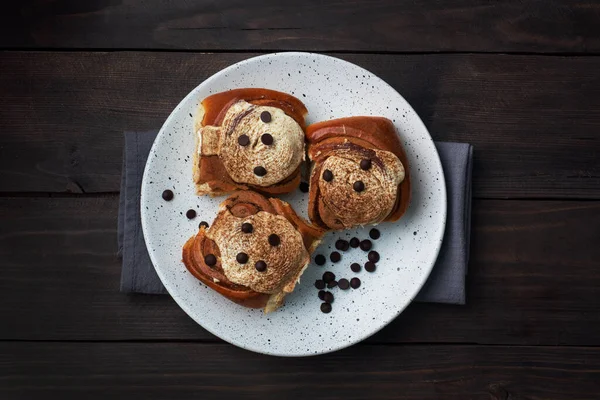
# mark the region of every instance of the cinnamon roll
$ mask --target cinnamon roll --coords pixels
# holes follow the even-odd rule
[[[253,191],[241,191],[232,195],[221,204],[217,216],[210,227],[201,226],[197,234],[188,240],[183,249],[183,261],[188,270],[200,281],[229,299],[244,306],[254,308],[263,308],[265,312],[273,311],[282,305],[285,296],[293,291],[297,282],[310,261],[310,254],[319,243],[324,231],[307,223],[294,212],[290,205],[278,199],[269,199]]]
[[[268,194],[288,193],[295,189],[300,181],[300,166],[304,158],[304,132],[307,109],[301,101],[290,95],[272,90],[247,88],[232,90],[212,95],[203,100],[198,111],[195,124],[196,138],[196,147],[193,164],[193,177],[198,194],[222,195],[238,190],[253,190]]]
[[[377,224],[384,221],[397,221],[405,212],[410,202],[410,178],[406,156],[399,138],[391,121],[382,117],[350,117],[312,124],[307,129],[308,155],[312,165],[309,196],[309,217],[313,223],[325,229],[340,230],[362,225]]]

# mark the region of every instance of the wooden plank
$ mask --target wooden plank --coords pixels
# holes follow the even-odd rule
[[[591,53],[600,51],[600,31],[597,26],[600,10],[598,2],[587,0],[557,1],[528,0],[515,2],[493,2],[482,0],[445,0],[432,2],[424,0],[329,2],[305,0],[301,3],[264,0],[249,3],[238,0],[222,0],[215,2],[183,2],[175,0],[120,1],[110,0],[91,0],[84,2],[59,1],[45,2],[30,0],[4,5],[0,36],[0,48],[84,48],[234,50],[287,50],[421,52],[456,51],[485,52],[574,52]]]
[[[461,55],[361,55],[343,54],[339,56],[373,71],[402,93],[418,112],[436,140],[465,141],[475,145],[474,196],[482,198],[600,198],[600,78],[596,72],[600,69],[600,59],[596,57],[576,57]],[[0,119],[2,123],[0,139],[0,191],[23,192],[114,192],[119,190],[123,131],[158,128],[174,107],[192,88],[223,67],[251,56],[246,54],[140,53],[126,52],[104,53],[63,53],[5,52],[0,59]]]
[[[600,259],[600,202],[580,201],[522,201],[479,200],[474,203],[471,259],[467,287],[468,301],[466,306],[446,306],[431,304],[413,304],[388,327],[368,341],[372,343],[399,343],[406,342],[555,345],[599,345],[600,317],[600,276],[597,271]],[[0,340],[216,340],[184,314],[168,296],[126,295],[118,292],[120,268],[116,254],[116,215],[118,199],[114,196],[91,198],[0,198],[0,314],[4,316],[0,329]]]
[[[279,358],[255,354],[226,344],[174,343],[11,343],[0,343],[0,397],[7,400],[45,397],[66,399],[75,398],[97,399],[135,397],[149,399],[180,399],[267,398],[304,399],[333,398],[356,399],[503,399],[595,399],[600,386],[600,349],[575,347],[435,346],[384,346],[360,345],[324,356],[304,358]]]

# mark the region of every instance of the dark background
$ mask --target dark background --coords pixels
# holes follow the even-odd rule
[[[600,1],[371,0],[341,1],[307,0],[302,2],[221,0],[205,1],[146,0],[28,1],[0,5],[0,374],[0,399],[69,398],[190,398],[501,399],[594,399],[600,387]],[[119,294],[120,263],[116,256],[116,221],[123,146],[122,131],[158,128],[177,103],[194,87],[219,69],[257,54],[278,50],[304,50],[328,53],[360,65],[385,79],[412,104],[436,140],[469,142],[475,146],[472,239],[467,306],[412,304],[396,321],[366,342],[333,354],[309,358],[281,359],[250,353],[220,341],[192,321],[169,297]]]

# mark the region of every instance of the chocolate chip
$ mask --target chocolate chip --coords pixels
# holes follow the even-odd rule
[[[338,281],[338,286],[343,290],[347,290],[350,286],[350,284],[348,280],[344,278],[343,278]]]
[[[332,288],[336,287],[338,284],[338,282],[334,280],[335,281],[332,281],[328,283],[327,284],[327,288],[331,289]]]
[[[361,283],[360,279],[355,277],[350,280],[350,286],[354,289],[356,289],[360,287]]]
[[[360,242],[360,240],[358,238],[354,237],[352,238],[351,238],[349,243],[352,248],[357,248],[359,246]]]
[[[260,260],[255,263],[255,269],[260,272],[264,272],[266,270],[267,266],[266,262],[261,260]]]
[[[261,138],[262,143],[268,146],[272,145],[273,143],[273,136],[270,134],[266,133],[262,135]]]
[[[324,300],[324,296],[326,292],[324,290],[320,290],[318,293],[318,296],[320,300]]]
[[[329,271],[328,271],[324,273],[322,278],[325,283],[328,283],[334,280],[335,280],[335,274]]]
[[[330,313],[332,311],[332,307],[331,304],[327,303],[322,303],[320,307],[320,310],[324,313]]]
[[[370,159],[362,159],[360,163],[360,168],[365,171],[370,169],[372,164]]]
[[[361,181],[355,181],[353,185],[353,189],[357,192],[362,192],[365,188],[365,186],[363,182]]]
[[[339,262],[341,259],[341,254],[339,252],[335,251],[333,252],[332,252],[330,256],[330,260],[335,263]]]
[[[267,174],[267,172],[265,168],[261,166],[256,166],[253,171],[255,175],[262,177],[263,176]]]
[[[260,116],[261,121],[265,123],[267,123],[271,122],[272,118],[270,112],[266,111],[263,111]]]
[[[217,264],[217,259],[215,255],[211,254],[207,254],[204,258],[204,259],[205,264],[211,267]]]
[[[356,273],[361,271],[361,267],[360,264],[356,263],[352,263],[350,267],[352,271]]]
[[[322,175],[323,179],[327,182],[329,182],[333,180],[333,174],[330,170],[326,169],[323,173]]]
[[[304,193],[308,193],[309,191],[309,184],[306,182],[301,182],[299,186],[301,192],[302,191]]]
[[[374,228],[373,228],[369,231],[369,235],[371,238],[372,239],[376,240],[380,238],[380,231],[378,229]]]
[[[174,193],[170,190],[164,190],[162,194],[162,197],[165,201],[169,201],[173,199],[174,195]]]
[[[276,234],[272,234],[268,237],[268,241],[271,246],[278,246],[280,243],[280,237]]]
[[[319,254],[315,256],[315,263],[320,266],[324,265],[326,262],[326,257],[321,254]]]
[[[332,293],[330,292],[326,292],[324,296],[324,300],[325,302],[330,304],[333,303],[334,299],[334,297]]]
[[[250,223],[246,222],[242,224],[241,229],[243,233],[252,233],[253,231],[253,225]]]
[[[186,212],[186,216],[188,219],[192,219],[196,217],[197,214],[195,210],[191,209]]]
[[[318,289],[324,289],[326,284],[325,283],[323,280],[316,280],[314,286]]]
[[[370,262],[376,263],[380,260],[380,256],[378,252],[376,251],[370,251],[368,254],[368,258]]]
[[[245,146],[249,145],[250,141],[249,137],[247,135],[243,134],[238,137],[238,144],[241,146]]]
[[[367,261],[364,266],[366,271],[369,272],[374,272],[376,270],[376,266],[375,263],[371,262],[372,261]]]
[[[199,224],[199,228],[203,228],[201,227],[208,228],[209,226],[209,224],[205,221],[201,221]]]
[[[364,251],[369,251],[372,247],[372,243],[370,240],[366,239],[360,242],[360,248]]]
[[[243,264],[247,263],[248,259],[249,258],[247,254],[243,252],[241,252],[236,255],[236,259],[238,263]]]
[[[342,239],[338,239],[335,244],[336,249],[344,251],[346,251],[349,249],[349,245],[348,241]]]

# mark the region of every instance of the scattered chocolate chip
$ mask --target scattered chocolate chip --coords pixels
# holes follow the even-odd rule
[[[169,201],[173,199],[174,195],[174,193],[170,190],[164,190],[162,194],[162,197],[165,201]]]
[[[247,135],[243,134],[238,137],[238,144],[241,146],[245,146],[249,145],[250,141],[249,137]]]
[[[364,183],[361,181],[357,181],[353,183],[353,188],[356,192],[360,192],[364,191],[365,187]]]
[[[376,251],[370,251],[368,254],[368,258],[370,262],[376,263],[380,260],[380,256],[378,252]]]
[[[332,307],[331,304],[327,303],[322,303],[320,307],[321,311],[324,313],[330,313],[332,311]]]
[[[262,135],[261,134],[261,139],[262,143],[268,146],[272,145],[273,143],[273,136],[270,134],[266,133]]]
[[[280,237],[276,234],[272,234],[268,237],[268,241],[271,246],[278,246],[280,243]]]
[[[252,233],[253,231],[253,225],[250,223],[246,222],[242,224],[241,229],[243,233]]]
[[[318,293],[318,296],[320,300],[324,300],[324,296],[326,292],[324,290],[320,290]]]
[[[322,278],[325,283],[328,283],[334,280],[335,280],[335,274],[329,271],[328,271],[324,273]]]
[[[335,281],[332,281],[328,283],[327,284],[327,288],[331,289],[332,288],[336,287],[338,284],[338,282],[334,280]]]
[[[266,111],[263,111],[260,116],[261,121],[265,123],[267,123],[271,122],[272,118],[270,112]]]
[[[360,168],[365,171],[370,169],[372,164],[371,160],[369,159],[362,159],[360,163]]]
[[[348,241],[342,239],[338,239],[335,244],[336,249],[343,251],[347,251],[349,249],[349,245]]]
[[[341,254],[339,252],[335,251],[330,254],[330,260],[335,263],[339,262],[341,259]]]
[[[354,289],[356,289],[360,287],[361,283],[360,279],[355,277],[350,280],[350,286]]]
[[[248,259],[249,258],[247,254],[243,252],[241,252],[236,255],[236,259],[238,263],[243,264],[247,263]]]
[[[370,240],[366,239],[360,242],[360,248],[364,251],[369,251],[372,247],[372,243]]]
[[[308,193],[309,191],[309,184],[306,182],[301,182],[299,186],[301,192],[302,191],[304,193]]]
[[[352,263],[351,266],[350,265],[352,271],[356,273],[361,271],[361,267],[360,264],[356,263]]]
[[[217,259],[215,255],[211,254],[207,254],[204,258],[204,259],[205,264],[211,267],[217,264]]]
[[[191,209],[186,212],[186,216],[188,219],[192,219],[196,217],[197,214],[195,210]]]
[[[316,280],[314,286],[318,289],[324,289],[326,284],[325,283],[323,280]]]
[[[330,170],[326,169],[323,173],[322,175],[323,179],[327,182],[329,182],[333,180],[333,174]]]
[[[325,302],[330,304],[333,303],[334,299],[334,297],[332,293],[330,292],[326,292],[324,295],[324,300]]]
[[[344,278],[343,278],[338,281],[338,286],[343,290],[347,290],[350,286],[350,284],[348,280]]]
[[[380,231],[378,229],[374,228],[372,228],[369,233],[370,238],[376,240],[380,238]]]
[[[352,238],[351,238],[349,243],[352,248],[357,248],[359,246],[360,242],[360,240],[358,238],[354,237]]]
[[[201,227],[208,228],[209,226],[209,224],[205,221],[201,221],[199,224],[199,228],[203,228]]]
[[[264,272],[266,270],[267,266],[266,262],[261,260],[260,260],[255,263],[255,269],[260,272]]]
[[[366,271],[369,272],[374,272],[376,270],[376,266],[375,263],[371,262],[372,261],[367,261],[364,266]]]
[[[320,266],[324,265],[326,262],[326,257],[321,254],[319,254],[315,256],[315,263]]]

